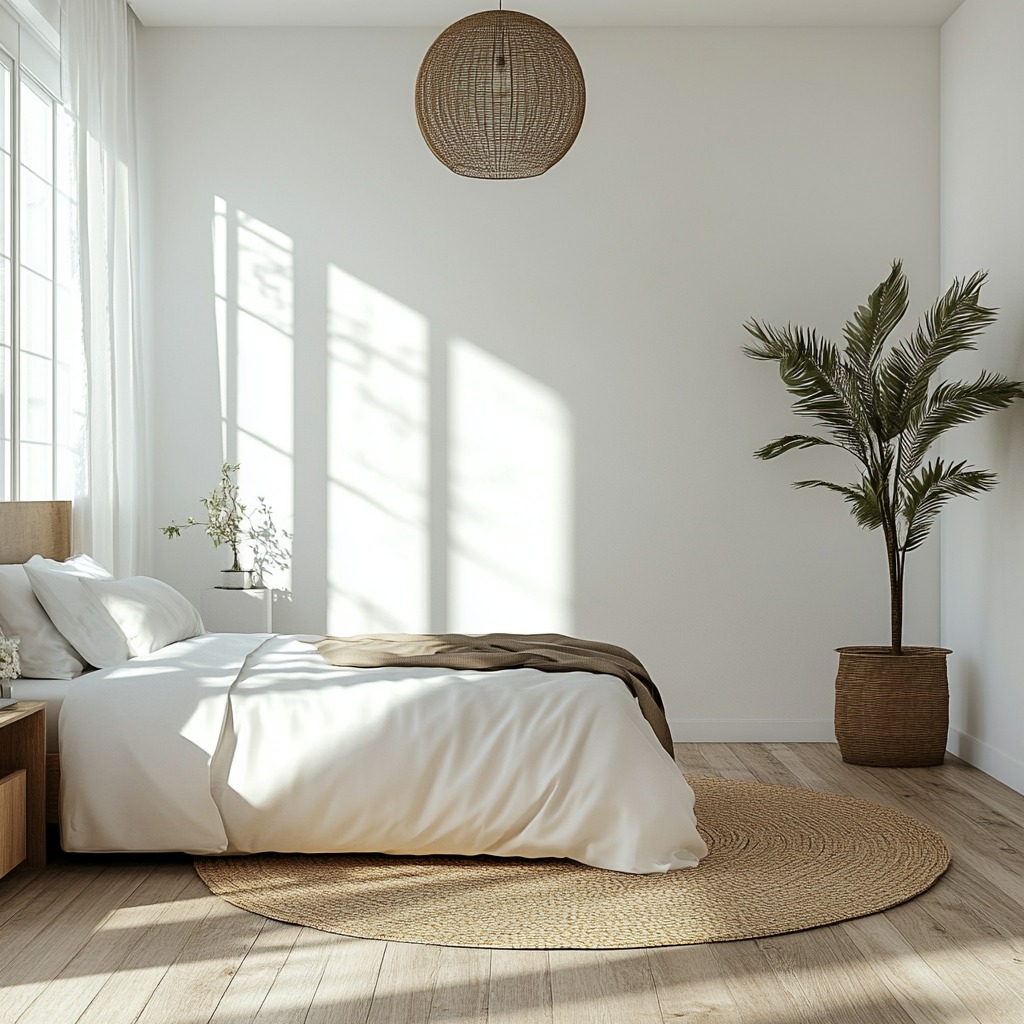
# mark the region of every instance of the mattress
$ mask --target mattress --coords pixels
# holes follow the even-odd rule
[[[59,753],[58,730],[58,722],[61,705],[76,680],[66,679],[55,680],[45,679],[24,679],[20,678],[4,682],[3,687],[3,696],[17,699],[43,701],[47,702],[46,717],[46,753]]]

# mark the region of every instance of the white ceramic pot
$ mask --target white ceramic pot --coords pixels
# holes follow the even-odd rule
[[[243,590],[252,589],[253,585],[252,574],[252,570],[221,570],[221,580],[220,589],[228,589]]]

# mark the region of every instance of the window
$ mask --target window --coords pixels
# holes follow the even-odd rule
[[[61,482],[68,478],[71,401],[72,362],[61,349],[60,318],[67,313],[71,275],[66,246],[58,246],[55,239],[68,236],[73,208],[68,188],[58,184],[71,179],[67,156],[70,133],[63,107],[12,53],[26,48],[24,28],[16,36],[0,31],[0,353],[0,499],[38,500],[70,496]],[[5,14],[1,31],[12,19]]]

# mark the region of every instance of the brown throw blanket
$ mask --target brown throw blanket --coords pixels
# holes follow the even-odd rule
[[[637,700],[644,716],[669,755],[674,757],[671,734],[659,692],[642,664],[626,650],[612,645],[555,634],[513,634],[494,633],[482,635],[445,634],[429,635],[397,634],[369,634],[344,637],[327,637],[315,646],[328,663],[341,667],[361,668],[419,666],[475,670],[491,670],[528,667],[548,672],[584,671],[615,676],[624,682]]]

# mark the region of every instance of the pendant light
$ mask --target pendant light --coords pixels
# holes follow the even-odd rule
[[[446,28],[426,52],[417,77],[415,96],[417,119],[425,141],[435,156],[455,173],[470,177],[493,179],[525,178],[542,174],[562,158],[575,141],[585,113],[585,87],[581,67],[571,47],[555,29],[532,15],[501,9],[472,14]]]

